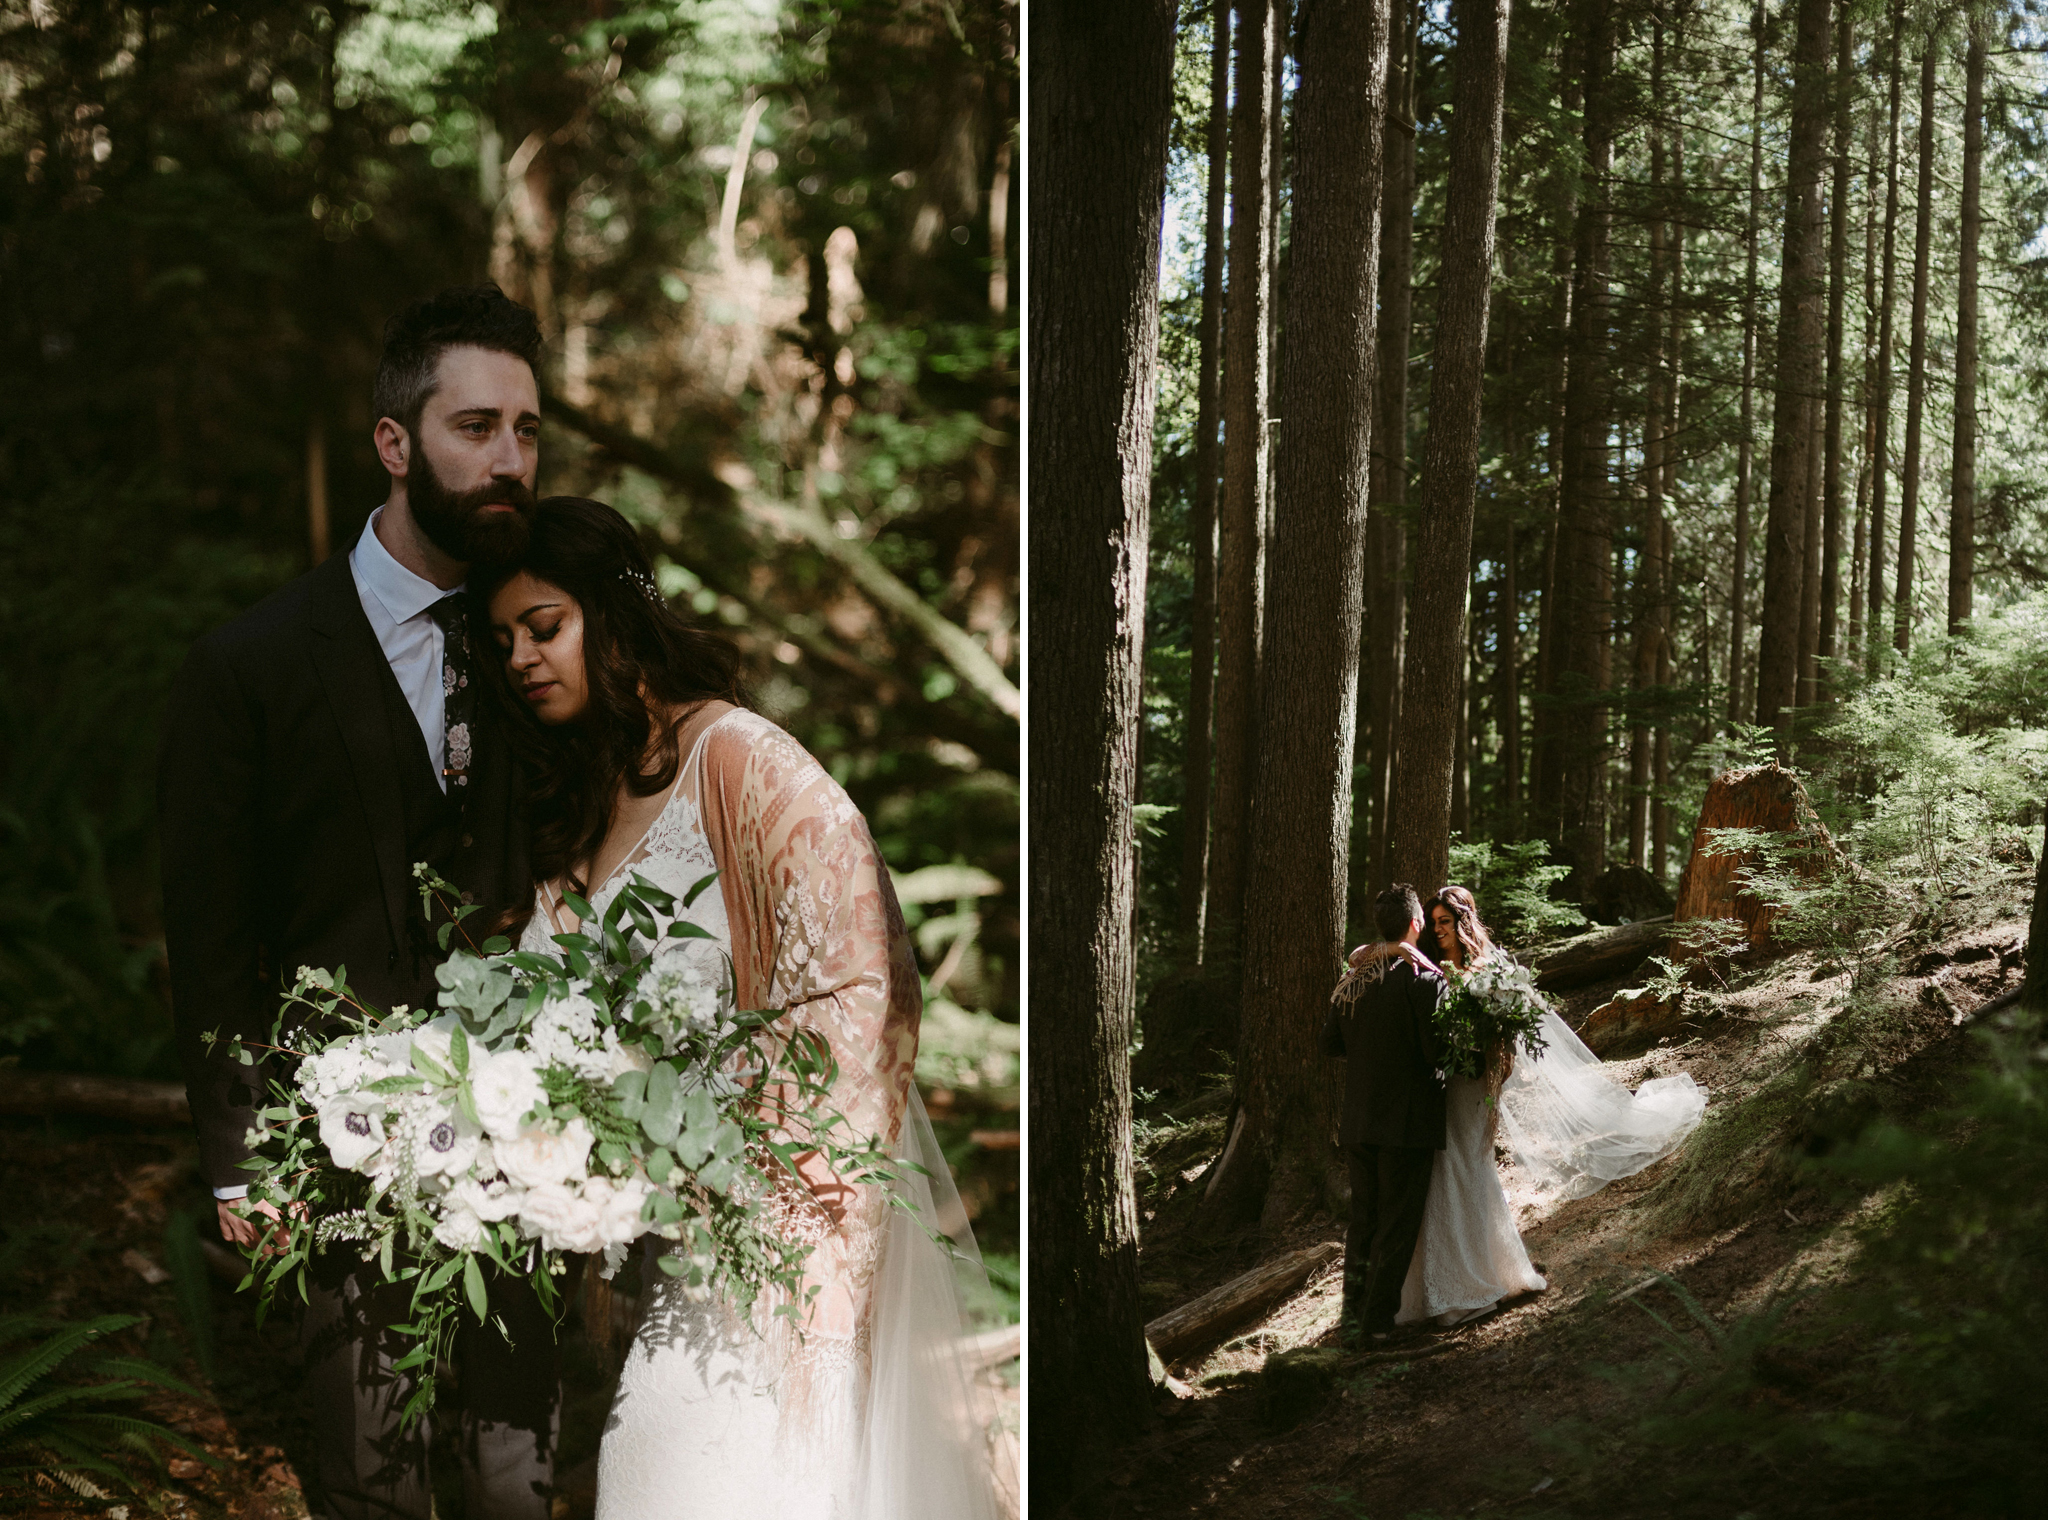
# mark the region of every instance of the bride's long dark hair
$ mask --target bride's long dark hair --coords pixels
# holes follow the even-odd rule
[[[612,803],[622,784],[635,796],[653,795],[672,785],[681,762],[677,738],[681,726],[703,702],[718,699],[749,707],[736,647],[720,634],[689,624],[661,598],[635,529],[614,508],[591,499],[554,495],[537,503],[526,553],[512,564],[491,567],[474,589],[482,607],[508,579],[523,571],[575,598],[582,612],[587,707],[575,721],[557,726],[544,725],[513,692],[503,658],[489,660],[496,676],[488,685],[509,717],[507,726],[527,765],[532,826],[531,859],[536,882],[568,877],[578,891],[588,887],[571,873],[594,857],[610,826]],[[657,763],[651,772],[642,768],[651,750]]]
[[[1460,886],[1447,884],[1439,889],[1423,908],[1432,938],[1436,937],[1430,910],[1441,905],[1452,915],[1455,935],[1464,965],[1469,967],[1494,950],[1495,946],[1479,915],[1476,902],[1470,891]],[[1440,965],[1448,958],[1450,947],[1438,944],[1439,954],[1434,957]]]

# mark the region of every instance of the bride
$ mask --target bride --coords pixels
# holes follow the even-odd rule
[[[669,890],[703,936],[638,942],[681,973],[733,984],[739,1007],[784,1010],[791,1024],[825,1037],[838,1066],[830,1102],[858,1135],[875,1134],[911,1167],[890,1187],[844,1184],[811,1152],[772,1203],[778,1225],[811,1245],[803,1302],[748,1314],[718,1297],[694,1303],[678,1281],[645,1265],[642,1313],[599,1450],[597,1515],[606,1520],[759,1512],[809,1520],[945,1520],[993,1515],[993,1492],[968,1376],[956,1348],[963,1327],[954,1268],[974,1265],[972,1238],[912,1080],[921,1005],[919,975],[886,869],[863,819],[838,784],[794,739],[744,706],[736,653],[722,638],[686,625],[661,598],[632,528],[613,508],[575,497],[539,502],[527,554],[481,588],[504,660],[505,696],[537,721],[520,725],[531,750],[535,903],[520,948],[549,949],[549,936],[579,927],[564,898],[575,892],[600,914],[632,875]],[[960,1241],[951,1261],[932,1235],[942,1227]],[[717,888],[680,901],[715,871]]]

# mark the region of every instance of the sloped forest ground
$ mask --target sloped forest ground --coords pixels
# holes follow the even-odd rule
[[[1679,1152],[1653,1168],[1543,1215],[1518,1204],[1525,1244],[1551,1285],[1465,1327],[1410,1332],[1364,1354],[1337,1348],[1341,1260],[1264,1318],[1171,1366],[1149,1432],[1069,1512],[1083,1516],[1428,1517],[1458,1514],[1741,1517],[2048,1513],[2037,1474],[2048,1441],[2039,1384],[2001,1387],[1997,1345],[2033,1334],[2001,1316],[2039,1314],[2039,1204],[1998,1201],[1999,1175],[1942,1174],[1923,1130],[1956,1147],[2033,1143],[1983,1106],[1958,1112],[1997,1055],[1973,1011],[2020,985],[2034,871],[2017,863],[1995,868],[1839,959],[1812,948],[1745,957],[1720,986],[1686,992],[1676,1028],[1603,1053],[1624,1084],[1687,1070],[1709,1090],[1707,1117]],[[1342,1238],[1342,1222],[1321,1216],[1283,1237],[1215,1233],[1197,1218],[1204,1178],[1225,1140],[1222,1105],[1197,1102],[1139,1125],[1144,1311],[1150,1319],[1287,1250]],[[2041,1051],[2022,1042],[2021,1069],[2022,1116],[2039,1110]],[[1560,1011],[1576,1025],[1624,985],[1618,980],[1570,994]],[[2014,1241],[2001,1207],[2031,1221],[2029,1238]],[[1970,1360],[1969,1336],[1995,1348]],[[1939,1304],[1947,1282],[1966,1303]],[[2024,1165],[2010,1184],[2035,1185]]]
[[[296,1352],[288,1315],[256,1326],[252,1296],[235,1292],[241,1263],[218,1243],[212,1199],[200,1182],[190,1133],[85,1119],[0,1118],[0,1315],[29,1315],[74,1324],[105,1313],[141,1316],[142,1323],[111,1338],[109,1350],[149,1357],[192,1385],[197,1395],[155,1392],[134,1411],[185,1435],[211,1462],[168,1451],[158,1466],[131,1452],[115,1458],[136,1487],[128,1492],[102,1478],[85,1480],[105,1497],[76,1493],[44,1474],[27,1493],[0,1494],[0,1513],[183,1517],[187,1520],[296,1520],[308,1513],[301,1475],[312,1435],[294,1397]],[[1014,1089],[984,1092],[940,1090],[926,1095],[991,1269],[991,1299],[971,1307],[987,1325],[1016,1320],[1017,1151],[1005,1141],[1016,1128]],[[593,1512],[596,1450],[616,1377],[616,1351],[628,1338],[633,1302],[622,1292],[614,1307],[611,1351],[593,1335],[590,1300],[579,1297],[561,1331],[565,1389],[555,1517],[570,1520]],[[992,1417],[1017,1430],[1018,1364],[1014,1359],[983,1373]],[[452,1444],[442,1437],[432,1453],[437,1515],[463,1514]]]

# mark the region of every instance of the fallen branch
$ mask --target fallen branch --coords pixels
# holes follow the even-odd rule
[[[995,1327],[959,1342],[960,1356],[971,1374],[1017,1359],[1021,1354],[1021,1325]]]
[[[1145,1327],[1146,1337],[1163,1361],[1177,1359],[1190,1350],[1218,1339],[1227,1329],[1270,1308],[1300,1288],[1320,1268],[1341,1255],[1341,1245],[1326,1242],[1272,1260],[1228,1282],[1193,1301],[1156,1318]]]
[[[35,1116],[64,1115],[113,1119],[153,1127],[181,1127],[191,1123],[189,1106],[182,1084],[85,1074],[39,1073],[0,1071],[0,1113]]]

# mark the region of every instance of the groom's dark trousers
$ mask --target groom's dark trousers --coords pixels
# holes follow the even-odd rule
[[[158,777],[165,916],[176,1029],[206,1184],[217,1189],[243,1183],[254,1074],[204,1046],[205,1030],[267,1044],[280,995],[302,965],[345,970],[351,989],[373,1005],[434,1006],[439,951],[410,870],[424,860],[489,909],[530,897],[521,777],[489,701],[478,703],[469,785],[442,792],[422,730],[365,615],[346,551],[195,644],[169,702]],[[314,1513],[335,1520],[426,1520],[431,1505],[422,1439],[398,1434],[399,1412],[410,1390],[389,1368],[407,1349],[390,1327],[407,1320],[405,1292],[381,1290],[348,1254],[320,1260],[300,1332],[315,1435]],[[462,1395],[437,1398],[436,1416],[460,1421],[466,1513],[473,1517],[546,1517],[553,1463],[558,1379],[552,1330],[525,1289],[497,1288],[492,1307],[514,1331],[514,1347],[487,1329],[457,1347]],[[481,675],[488,648],[471,650],[471,669]]]
[[[1401,957],[1392,961],[1378,980],[1365,982],[1354,1002],[1334,1004],[1325,1022],[1325,1053],[1346,1059],[1346,1100],[1340,1135],[1351,1186],[1351,1216],[1347,1231],[1342,1326],[1347,1337],[1391,1330],[1405,1279],[1419,1239],[1432,1167],[1445,1142],[1445,1108],[1433,1014],[1447,987],[1440,974]]]

